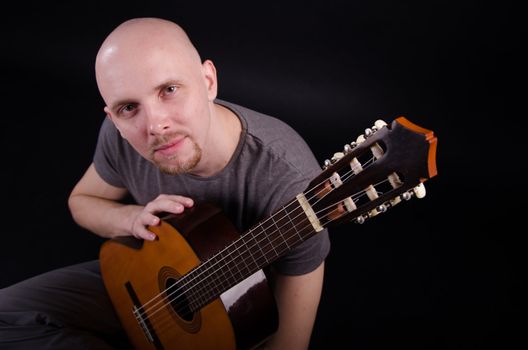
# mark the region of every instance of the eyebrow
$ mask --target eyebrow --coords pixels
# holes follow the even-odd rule
[[[182,83],[177,80],[173,79],[170,79],[156,86],[154,89],[156,91],[168,86],[173,85],[178,85]]]
[[[173,85],[177,85],[181,84],[178,80],[172,79],[170,79],[154,87],[153,90],[156,91],[168,86]],[[116,111],[120,106],[128,104],[135,103],[133,100],[128,99],[124,99],[116,102],[112,105],[111,109],[112,111]]]

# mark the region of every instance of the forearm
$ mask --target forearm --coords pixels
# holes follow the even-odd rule
[[[266,345],[266,349],[275,350],[283,349],[302,350],[308,349],[311,335],[316,316],[321,295],[324,275],[324,261],[317,269],[305,275],[295,276],[276,275],[274,292],[279,312],[279,328],[275,334],[270,338]]]
[[[77,194],[70,197],[68,203],[72,216],[76,223],[90,231],[102,237],[109,238],[120,236],[132,235],[132,220],[143,207],[136,205],[126,205],[113,200],[82,194]]]

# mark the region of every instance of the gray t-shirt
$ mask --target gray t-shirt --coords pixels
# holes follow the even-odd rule
[[[126,140],[122,138],[110,120],[106,117],[101,128],[94,158],[95,167],[99,175],[107,182],[116,187],[127,188],[134,200],[143,206],[161,194],[175,194],[187,196],[198,202],[203,201],[211,202],[221,207],[227,216],[241,233],[268,216],[297,195],[305,190],[309,182],[319,174],[320,169],[312,152],[302,138],[288,125],[277,119],[225,101],[217,100],[215,102],[228,108],[236,114],[241,121],[243,129],[239,143],[230,161],[222,171],[210,177],[201,177],[190,174],[170,175],[162,173],[154,164],[140,156]],[[278,259],[272,266],[279,272],[288,275],[298,275],[313,271],[326,258],[330,248],[328,231],[324,230],[299,245],[286,255]]]

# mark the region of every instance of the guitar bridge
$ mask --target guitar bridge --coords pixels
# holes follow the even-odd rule
[[[147,340],[158,350],[163,349],[163,347],[159,339],[153,329],[147,316],[144,311],[140,301],[131,283],[125,283],[125,287],[130,297],[133,304],[132,312],[144,334]]]
[[[136,319],[147,339],[150,343],[154,343],[154,340],[153,336],[148,327],[145,319],[140,314],[141,312],[139,308],[135,305],[133,305],[133,313]]]

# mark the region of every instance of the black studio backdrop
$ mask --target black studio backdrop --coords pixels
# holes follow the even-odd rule
[[[506,1],[488,6],[477,1],[394,2],[386,1],[360,1],[235,3],[229,2],[174,2],[112,4],[97,2],[56,4],[40,3],[5,9],[2,24],[2,166],[0,172],[3,196],[0,288],[45,271],[97,257],[101,239],[78,227],[71,219],[66,203],[68,194],[91,161],[104,106],[96,87],[92,65],[99,45],[114,26],[131,17],[159,16],[182,24],[203,56],[215,62],[219,78],[219,97],[276,116],[293,126],[307,141],[321,163],[379,118],[389,121],[401,115],[434,132],[438,138],[438,176],[425,184],[428,192],[424,199],[410,201],[362,225],[348,224],[331,231],[332,251],[328,258],[324,289],[311,347],[319,350],[339,343],[351,348],[373,349],[391,346],[421,349],[458,349],[507,348],[521,339],[518,323],[521,280],[519,230],[514,229],[516,208],[511,201],[525,190],[514,179],[522,173],[519,100],[521,96],[514,83],[522,80],[518,10]]]

